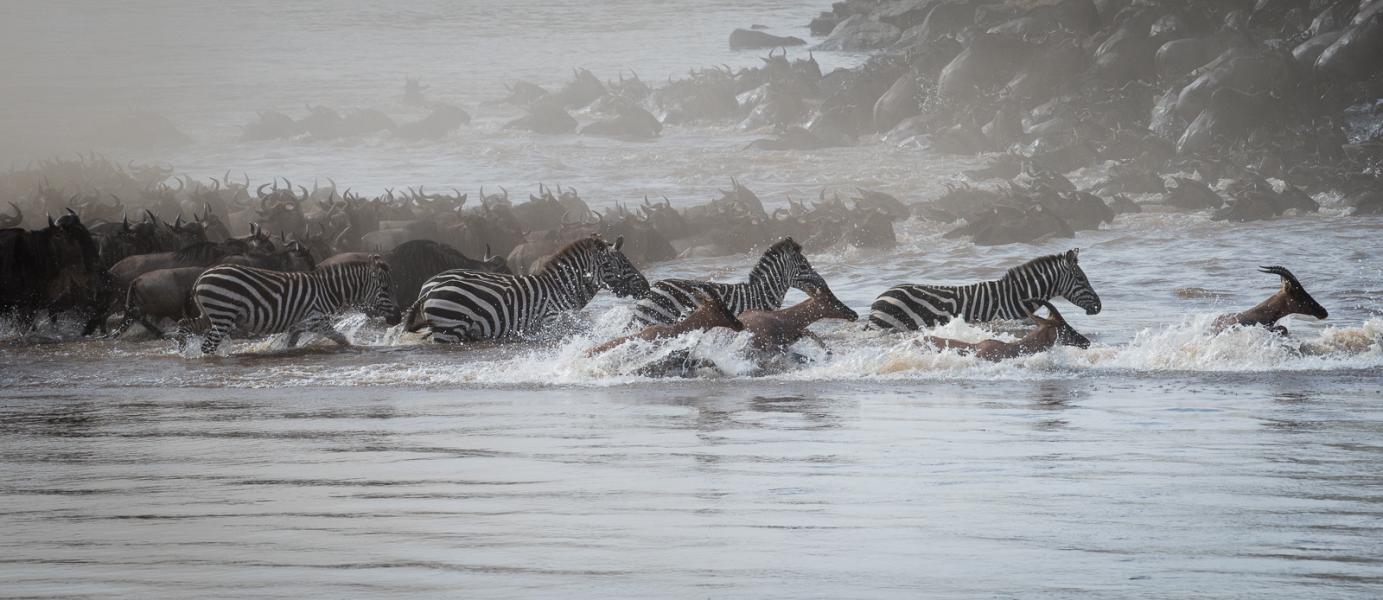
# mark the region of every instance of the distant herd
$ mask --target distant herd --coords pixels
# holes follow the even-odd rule
[[[571,331],[572,318],[602,289],[633,301],[635,332],[589,348],[590,356],[632,341],[654,342],[694,331],[720,328],[748,332],[751,348],[760,353],[781,354],[804,337],[825,345],[808,327],[820,319],[858,320],[860,315],[837,299],[793,237],[784,237],[769,245],[742,284],[689,279],[664,279],[651,284],[625,253],[623,235],[609,241],[596,232],[570,242],[535,264],[528,275],[513,275],[502,261],[465,259],[459,266],[437,258],[439,252],[339,253],[316,264],[298,240],[277,251],[267,234],[252,226],[250,235],[218,242],[194,242],[172,252],[128,255],[98,274],[101,281],[124,292],[124,314],[117,335],[138,321],[160,336],[160,317],[181,317],[176,338],[202,332],[201,352],[213,355],[228,336],[288,333],[288,346],[295,346],[304,333],[315,333],[344,346],[351,342],[333,327],[337,314],[356,309],[412,332],[426,331],[435,342],[464,343],[486,340],[537,341]],[[873,302],[865,328],[910,331],[926,329],[960,318],[970,322],[1028,318],[1038,327],[1016,342],[988,340],[973,343],[935,337],[920,338],[928,347],[997,361],[1046,351],[1055,345],[1086,347],[1091,342],[1067,323],[1050,300],[1061,296],[1092,315],[1100,313],[1103,304],[1080,265],[1078,249],[1015,265],[1000,279],[959,286],[904,284],[886,290]],[[37,312],[46,310],[53,319],[62,311],[85,308],[91,311],[87,334],[101,328],[116,305],[109,294],[85,302],[87,265],[102,263],[101,245],[71,209],[42,230],[0,229],[0,276],[5,283],[0,310],[32,327]],[[1261,268],[1281,279],[1281,289],[1256,307],[1216,319],[1212,328],[1263,327],[1286,335],[1278,320],[1295,313],[1325,319],[1328,314],[1286,267]],[[397,302],[396,270],[415,271],[428,273],[408,302]],[[809,297],[799,305],[782,308],[789,288],[801,289]],[[182,231],[180,222],[162,228],[175,234]],[[127,220],[114,231],[131,231]]]

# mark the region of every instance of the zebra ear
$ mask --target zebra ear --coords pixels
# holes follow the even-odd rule
[[[613,250],[619,251],[622,246],[625,238],[621,235],[616,237],[616,239],[613,245]]]
[[[1078,256],[1080,249],[1078,248],[1073,248],[1067,252],[1067,257],[1070,262],[1074,263],[1078,263]]]

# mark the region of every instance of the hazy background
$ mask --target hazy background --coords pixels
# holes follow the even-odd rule
[[[829,1],[659,1],[557,2],[532,0],[386,3],[350,1],[259,2],[163,1],[91,2],[65,0],[48,2],[4,2],[0,32],[0,101],[5,106],[0,158],[5,163],[92,147],[92,133],[107,120],[139,109],[163,114],[193,139],[195,148],[182,154],[154,153],[149,157],[170,160],[206,152],[206,146],[233,142],[259,109],[276,109],[300,117],[304,104],[379,108],[399,120],[425,110],[399,105],[405,76],[419,77],[428,86],[428,98],[456,102],[475,114],[479,103],[503,97],[503,83],[523,78],[553,87],[570,78],[572,67],[586,67],[605,80],[632,69],[649,82],[714,64],[750,65],[764,52],[730,52],[727,41],[731,29],[759,23],[778,33],[806,36],[805,25]],[[856,60],[847,56],[822,56],[823,67]]]

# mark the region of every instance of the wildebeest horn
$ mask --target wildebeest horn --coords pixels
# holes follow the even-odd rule
[[[209,176],[208,179],[213,183],[212,192],[220,191],[219,190],[221,186],[221,182],[215,178]]]
[[[643,197],[643,205],[646,207],[650,207],[651,205],[647,194],[646,193]]]
[[[263,190],[271,185],[270,183],[266,183],[256,188],[256,195],[262,199],[266,198],[266,195]]]
[[[332,243],[333,248],[337,249],[341,249],[342,240],[346,233],[350,231],[352,225],[348,224],[347,225],[333,240]]]
[[[491,261],[494,257],[491,251],[491,246],[487,243],[485,247],[485,252],[482,260],[485,262]]]
[[[144,211],[146,215],[146,220],[157,223],[158,219],[147,207]]]
[[[130,227],[127,214],[128,213],[122,212],[122,227],[124,231],[129,231]]]
[[[55,225],[54,221],[50,213],[47,216],[47,222],[49,227],[54,227]]]
[[[499,186],[503,193],[503,198],[508,201],[509,195],[507,191],[503,186]]]

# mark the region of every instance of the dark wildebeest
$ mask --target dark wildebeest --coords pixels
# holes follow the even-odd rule
[[[46,229],[28,230],[16,228],[0,229],[0,314],[13,314],[22,327],[32,327],[38,311],[45,309],[54,321],[59,313],[75,309],[93,312],[99,300],[101,276],[98,247],[76,213],[69,211],[55,222],[50,216]]]
[[[423,283],[439,272],[457,269],[511,274],[503,257],[487,254],[480,260],[472,259],[449,245],[429,240],[413,240],[399,245],[384,255],[385,262],[390,266],[393,283],[393,292],[397,306],[409,306],[415,301]],[[337,254],[318,263],[318,268],[346,262],[364,262],[369,260],[370,253],[353,252]]]

